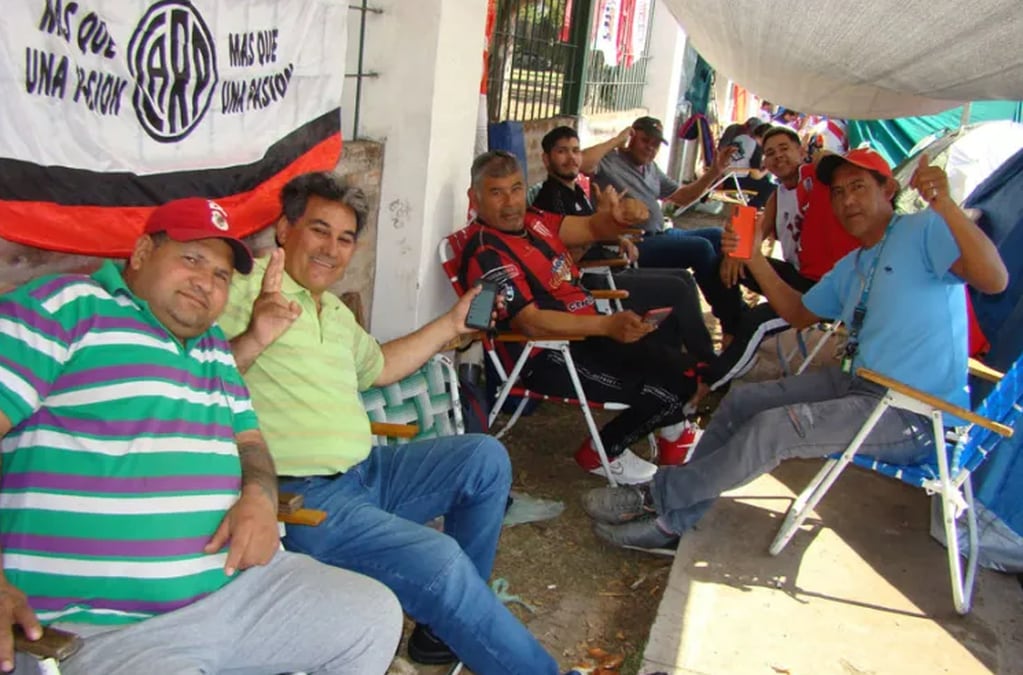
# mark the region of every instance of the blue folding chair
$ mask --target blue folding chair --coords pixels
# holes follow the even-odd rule
[[[831,456],[804,491],[794,501],[770,549],[771,555],[778,555],[844,469],[850,462],[941,496],[952,593],[956,610],[961,614],[969,613],[978,553],[977,523],[970,477],[973,471],[1011,435],[1023,409],[1023,367],[1019,358],[974,411],[966,410],[867,369],[859,369],[856,375],[885,387],[887,391],[844,452]],[[887,408],[893,406],[931,417],[936,443],[935,454],[916,465],[894,465],[856,453]],[[967,569],[963,577],[956,520],[966,511],[969,545]],[[968,422],[968,426],[957,429],[951,452],[946,442],[943,416],[946,412]],[[974,374],[996,380],[998,374],[977,369]]]

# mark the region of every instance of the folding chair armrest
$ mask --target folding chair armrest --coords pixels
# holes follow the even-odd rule
[[[617,259],[604,260],[582,261],[576,266],[582,270],[607,267],[608,268],[616,269],[626,267],[629,263],[626,259],[615,258]]]
[[[278,521],[286,524],[312,526],[317,526],[323,522],[327,516],[327,512],[320,510],[301,508],[292,513],[286,514],[278,513]]]
[[[371,422],[371,433],[376,436],[383,436],[393,438],[413,439],[419,432],[419,426],[412,424],[405,424],[381,422]]]
[[[858,376],[876,384],[883,386],[892,391],[908,396],[939,410],[965,420],[1008,438],[1013,435],[1013,428],[984,417],[964,408],[947,402],[934,396],[876,372],[865,368],[860,368],[855,372]]]
[[[629,298],[629,291],[618,289],[620,290],[597,290],[589,291],[592,297],[597,300],[623,300]]]
[[[969,358],[969,373],[974,376],[993,383],[999,383],[1004,376],[1004,374],[990,367],[975,359]]]
[[[523,334],[513,333],[501,333],[496,335],[494,339],[499,342],[518,343],[522,343],[532,341],[581,341],[586,337],[573,335],[569,336],[528,336]]]

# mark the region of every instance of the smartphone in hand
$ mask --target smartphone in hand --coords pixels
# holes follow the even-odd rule
[[[483,330],[490,328],[492,314],[499,286],[496,282],[490,281],[481,282],[482,290],[471,302],[465,321],[467,327]]]
[[[78,651],[82,645],[82,639],[75,634],[51,627],[44,627],[41,639],[34,641],[29,640],[20,626],[12,626],[15,650],[43,659],[50,658],[60,661],[67,659]]]
[[[649,310],[643,315],[642,320],[643,322],[656,328],[673,311],[673,307],[662,307]]]

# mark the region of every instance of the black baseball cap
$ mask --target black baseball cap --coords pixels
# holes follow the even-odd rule
[[[657,139],[664,144],[668,144],[664,137],[663,126],[662,122],[656,118],[649,116],[643,116],[635,120],[632,127],[635,130],[641,131]]]

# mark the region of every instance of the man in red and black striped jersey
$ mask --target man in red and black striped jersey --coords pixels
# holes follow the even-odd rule
[[[477,157],[473,164],[470,195],[477,207],[478,217],[468,225],[470,235],[462,257],[460,278],[467,287],[482,279],[499,282],[505,302],[499,316],[499,327],[530,335],[556,336],[583,335],[587,339],[571,343],[571,352],[586,395],[593,401],[618,401],[631,406],[605,425],[600,434],[617,482],[638,483],[650,479],[657,467],[632,454],[627,447],[657,428],[682,423],[686,404],[696,392],[695,359],[686,356],[659,331],[631,310],[603,316],[597,312],[591,294],[579,284],[579,271],[566,249],[616,237],[619,227],[628,224],[618,195],[609,187],[598,210],[590,217],[563,216],[527,209],[525,179],[514,155],[496,150]],[[574,390],[560,353],[544,350],[532,358],[523,370],[524,381],[531,389],[555,396],[574,397]],[[577,463],[594,474],[605,475],[589,439],[576,452]]]

